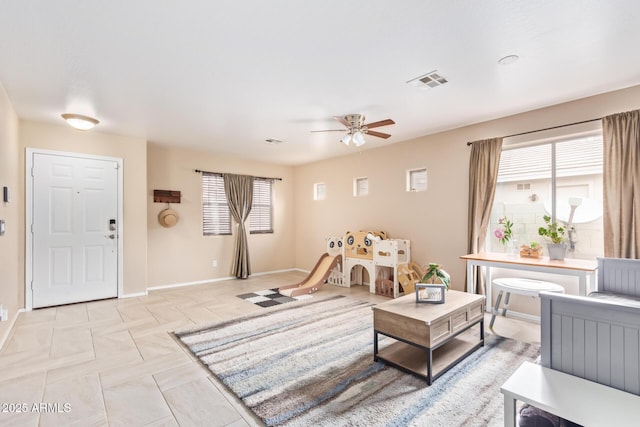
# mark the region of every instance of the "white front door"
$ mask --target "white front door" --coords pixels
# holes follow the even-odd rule
[[[32,302],[33,308],[115,297],[118,293],[118,165],[117,161],[53,154],[33,153],[32,184]]]

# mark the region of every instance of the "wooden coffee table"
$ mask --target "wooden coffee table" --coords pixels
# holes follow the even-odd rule
[[[407,295],[373,307],[374,328],[374,360],[384,362],[425,379],[429,385],[437,378],[484,344],[484,296],[451,290],[446,295],[445,304],[416,303],[415,294]],[[379,352],[378,346],[378,337],[379,333],[392,338],[397,341]],[[479,332],[469,329],[479,323]]]

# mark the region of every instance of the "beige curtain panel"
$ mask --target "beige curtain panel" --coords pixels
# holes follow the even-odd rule
[[[245,279],[251,274],[250,267],[249,251],[248,247],[245,223],[251,211],[253,196],[253,185],[254,177],[243,175],[223,174],[224,184],[227,201],[230,209],[231,214],[237,224],[236,243],[235,241],[234,256],[232,262],[232,275],[238,278]]]
[[[604,145],[603,162],[603,225],[605,248],[604,246],[605,257],[630,258],[636,259],[640,257],[640,110],[606,116],[602,120]]]
[[[471,150],[469,168],[468,233],[469,233],[468,254],[476,253],[484,249],[485,240],[490,219],[498,176],[499,165],[502,148],[502,138],[495,138],[482,140],[471,143]],[[486,294],[479,267],[478,267],[474,275],[476,279],[474,285],[475,292],[479,294]]]

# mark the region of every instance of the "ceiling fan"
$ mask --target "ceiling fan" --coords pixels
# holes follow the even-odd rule
[[[371,123],[365,124],[365,116],[361,114],[349,114],[344,116],[334,116],[335,119],[344,125],[347,129],[347,133],[341,140],[341,142],[348,146],[351,142],[357,147],[362,145],[366,142],[364,138],[365,135],[369,135],[386,139],[392,135],[385,133],[371,130],[369,129],[396,124],[392,119],[387,119]],[[344,132],[344,129],[333,129],[329,130],[311,131],[314,132]]]

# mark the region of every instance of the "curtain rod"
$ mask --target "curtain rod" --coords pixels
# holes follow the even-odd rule
[[[218,172],[202,171],[204,170],[195,169],[194,172],[199,173],[205,173],[214,175],[223,176],[224,174],[225,173]],[[273,180],[282,181],[282,178],[262,177],[254,176],[253,178],[257,179],[268,180]]]
[[[535,133],[544,131],[557,129],[565,127],[571,126],[602,120],[602,117],[596,118],[577,122],[566,124],[551,127],[540,129],[529,131],[504,136],[501,138],[508,138],[513,137]],[[467,142],[467,146],[473,145],[473,142]]]

